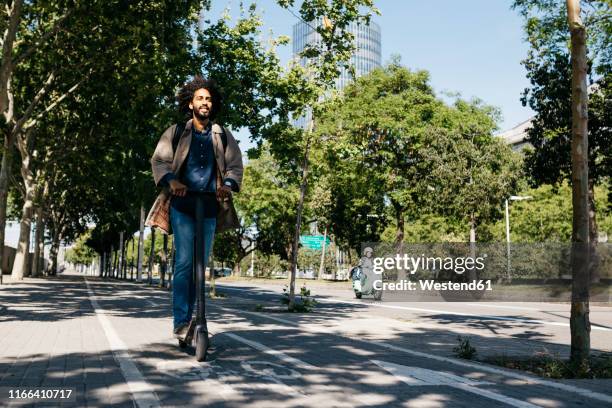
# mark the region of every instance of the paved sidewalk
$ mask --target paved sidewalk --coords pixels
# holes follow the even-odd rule
[[[458,360],[451,358],[457,334],[474,329],[472,321],[402,321],[388,312],[373,314],[362,305],[322,303],[313,314],[254,313],[255,303],[278,304],[278,293],[251,292],[242,294],[218,287],[229,294],[228,298],[209,301],[207,312],[214,347],[207,362],[196,364],[192,349],[180,350],[170,335],[172,323],[169,291],[125,282],[88,277],[64,275],[57,278],[27,279],[22,283],[0,286],[0,387],[75,387],[77,400],[61,405],[83,407],[113,407],[262,406],[331,406],[480,407],[503,406],[526,407],[612,407],[612,380],[544,381],[518,373]],[[475,337],[478,347],[488,350],[525,351],[525,345],[538,343],[501,334]],[[16,403],[0,399],[0,406],[25,406]],[[27,406],[58,406],[57,402],[45,404],[40,402]]]
[[[0,289],[0,333],[0,385],[7,387],[52,387],[64,386],[75,387],[77,400],[74,406],[133,406],[131,395],[127,391],[122,373],[115,359],[89,300],[86,286],[82,277],[63,276],[55,279],[27,279],[21,284],[3,285]]]

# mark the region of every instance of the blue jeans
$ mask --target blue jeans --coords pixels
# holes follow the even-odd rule
[[[175,256],[175,262],[173,278],[173,318],[174,329],[190,321],[192,317],[195,302],[196,292],[195,280],[193,275],[195,225],[195,219],[189,215],[181,212],[170,207],[170,218],[174,236]],[[212,247],[216,225],[216,218],[204,218],[204,270],[205,270]]]

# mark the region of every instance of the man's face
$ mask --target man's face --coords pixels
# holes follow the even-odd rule
[[[210,114],[212,107],[212,97],[208,90],[203,88],[198,90],[194,93],[194,97],[188,107],[193,111],[194,116],[200,120],[204,120],[209,119]]]

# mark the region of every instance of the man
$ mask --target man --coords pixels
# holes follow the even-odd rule
[[[239,225],[231,199],[232,192],[238,192],[242,181],[243,168],[241,151],[230,131],[213,122],[221,107],[221,95],[214,81],[197,77],[183,86],[178,95],[179,110],[188,119],[182,132],[177,132],[177,125],[170,126],[161,136],[151,160],[153,175],[156,185],[164,187],[158,199],[170,199],[170,223],[174,233],[175,263],[173,282],[173,335],[183,342],[193,333],[195,321],[192,317],[195,300],[195,283],[192,278],[193,270],[195,226],[195,203],[197,194],[213,192],[217,194],[202,194],[204,201],[204,256],[205,268],[211,251],[215,232]]]

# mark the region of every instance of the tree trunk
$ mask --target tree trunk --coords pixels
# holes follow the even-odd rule
[[[216,297],[216,289],[214,271],[214,249],[213,249],[210,254],[209,259],[210,260],[208,264],[209,272],[209,297],[212,298]]]
[[[476,233],[477,221],[473,212],[470,216],[470,256],[472,259],[476,258]],[[478,277],[475,269],[468,269],[467,274],[469,281],[475,281]]]
[[[163,242],[161,258],[160,278],[159,287],[162,287],[161,288],[165,287],[166,272],[167,270],[168,262],[167,250],[168,252],[168,235],[164,234],[163,235]]]
[[[4,248],[5,237],[6,219],[8,188],[8,183],[11,169],[13,152],[13,140],[8,134],[4,139],[4,146],[0,171],[0,248]],[[3,249],[0,253],[0,265],[4,265],[4,252]]]
[[[148,265],[148,284],[151,285],[153,281],[152,282],[153,269],[154,265],[155,247],[155,229],[151,227],[151,247]]]
[[[319,281],[323,279],[323,274],[325,270],[325,265],[324,267],[325,259],[326,243],[327,237],[327,233],[328,229],[326,225],[324,232],[324,237],[322,245],[322,251],[319,270],[318,277]]]
[[[169,253],[170,255],[169,265],[171,266],[171,276],[169,276],[168,281],[168,286],[171,290],[173,283],[172,281],[174,276],[175,262],[175,250],[174,239],[173,237],[171,244],[171,248]]]
[[[20,235],[12,273],[13,279],[17,280],[21,280],[24,275],[28,276],[32,267],[29,254],[32,219],[34,215],[34,202],[41,193],[37,189],[34,175],[31,167],[32,159],[32,154],[29,147],[34,142],[34,134],[31,129],[22,133],[16,135],[16,144],[20,153],[21,161],[20,172],[24,183],[25,191],[24,203],[22,209],[22,216],[20,226]]]
[[[404,242],[405,230],[404,211],[402,207],[398,202],[392,201],[392,205],[394,209],[395,213],[396,223],[396,234],[395,241],[396,253],[401,257],[403,257],[404,251],[403,246]],[[400,281],[408,279],[408,275],[406,270],[402,268],[397,270],[397,277],[398,281]]]
[[[251,271],[250,276],[255,276],[255,268],[254,270],[255,262],[255,251],[253,248],[251,259]]]
[[[129,239],[124,243],[123,252],[123,267],[121,273],[121,277],[124,281],[126,279],[127,273],[127,263],[128,265],[127,258],[127,249],[129,241]]]
[[[594,194],[594,183],[593,179],[589,179],[589,266],[588,266],[590,281],[592,283],[599,283],[600,281],[599,267],[600,259],[597,251],[598,237],[598,230],[596,216],[596,206]]]
[[[112,256],[111,270],[110,277],[112,278],[116,277],[117,269],[117,263],[118,259],[117,255],[117,251],[115,251],[114,246],[113,244],[111,247],[111,258]]]
[[[54,234],[50,251],[51,266],[50,269],[50,275],[55,276],[57,275],[58,267],[58,257],[60,242],[59,234]]]
[[[470,241],[468,241],[472,244],[476,243],[476,221],[473,213],[470,216]]]
[[[113,257],[112,250],[112,246],[111,249],[108,253],[107,251],[105,270],[105,277],[107,278],[111,277],[112,261],[112,255]]]
[[[33,209],[34,189],[33,185],[26,182],[26,194],[22,210],[22,217],[20,225],[20,232],[18,244],[12,271],[12,280],[22,280],[28,273],[28,264],[31,226]]]
[[[39,248],[40,258],[38,266],[38,273],[40,277],[46,269],[45,266],[45,237],[46,223],[46,219],[43,211],[41,214],[41,239],[39,243]]]
[[[135,247],[135,241],[133,235],[131,239],[132,243],[131,247],[132,253],[130,260],[130,280],[133,281],[134,279],[134,262],[135,250],[134,245]]]
[[[119,263],[117,271],[117,278],[120,279],[121,277],[124,261],[124,233],[122,230],[120,233],[119,252],[118,250],[119,256]]]
[[[332,272],[332,280],[336,281],[337,277],[337,272],[342,268],[341,263],[341,250],[336,244],[334,251],[335,267]]]
[[[144,230],[145,212],[144,207],[141,203],[140,214],[140,225],[139,232],[138,249],[137,272],[137,282],[142,282],[142,271],[144,251],[144,246],[143,248],[144,240]]]
[[[42,207],[38,207],[35,212],[36,214],[36,222],[35,239],[34,252],[32,266],[32,277],[38,277],[41,269],[40,265],[41,261],[41,258],[44,258],[44,252],[41,251],[41,243],[43,239],[44,232],[43,213]]]
[[[399,245],[404,242],[405,228],[404,213],[402,208],[400,204],[393,202],[393,206],[395,211],[396,225],[397,223],[395,242],[398,246]]]
[[[571,88],[572,134],[571,154],[572,160],[572,195],[573,213],[572,236],[572,300],[570,320],[571,342],[571,362],[582,370],[588,370],[590,349],[589,292],[589,272],[588,268],[589,226],[588,147],[588,105],[587,82],[586,31],[580,17],[580,0],[567,0],[568,21],[571,37],[571,57],[572,73]]]
[[[298,249],[299,239],[301,231],[301,223],[305,196],[307,188],[308,174],[309,160],[310,134],[307,140],[302,168],[302,177],[300,189],[300,194],[297,212],[297,217],[296,221],[294,238],[292,243],[291,254],[290,277],[288,310],[291,312],[295,309],[295,282],[297,270]],[[312,132],[312,119],[311,122],[311,128],[310,132]]]

